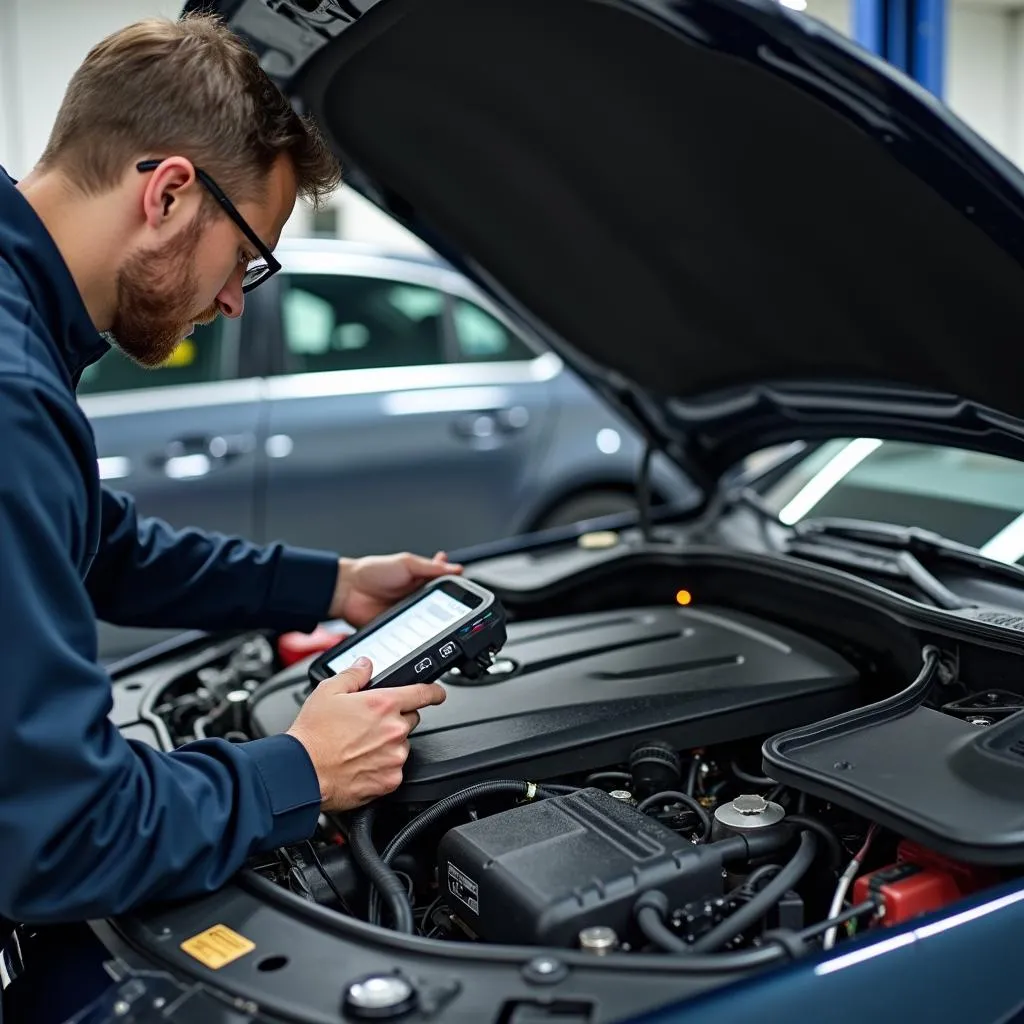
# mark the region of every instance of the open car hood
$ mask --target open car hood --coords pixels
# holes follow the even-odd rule
[[[863,434],[968,447],[1020,458],[1024,452],[1024,392],[1014,366],[1024,323],[1024,177],[915,84],[821,24],[763,0],[223,0],[220,11],[263,54],[265,66],[321,124],[344,163],[348,182],[434,247],[518,316],[706,486],[753,449],[788,440]]]

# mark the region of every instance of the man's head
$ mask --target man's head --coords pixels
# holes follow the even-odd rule
[[[96,45],[71,80],[36,174],[58,173],[70,200],[103,204],[104,220],[123,251],[109,268],[110,282],[90,280],[94,292],[109,282],[109,297],[93,304],[123,350],[141,363],[155,366],[166,359],[193,324],[242,313],[243,278],[250,262],[275,246],[298,193],[316,206],[340,181],[340,168],[312,123],[298,116],[260,67],[255,54],[217,19],[192,15],[177,22],[151,19],[130,26]]]

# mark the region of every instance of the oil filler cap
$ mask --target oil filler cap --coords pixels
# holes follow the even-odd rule
[[[398,975],[386,975],[369,975],[351,983],[346,990],[343,1007],[345,1013],[349,1018],[361,1020],[393,1020],[405,1015],[417,1007],[417,992],[410,982]]]

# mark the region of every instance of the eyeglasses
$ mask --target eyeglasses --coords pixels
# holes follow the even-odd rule
[[[280,264],[212,178],[198,167],[194,167],[196,177],[209,192],[231,220],[235,223],[259,254],[259,258],[249,262],[242,280],[242,290],[247,293],[268,279],[282,268]],[[151,159],[137,163],[136,168],[141,174],[155,170],[163,160]]]

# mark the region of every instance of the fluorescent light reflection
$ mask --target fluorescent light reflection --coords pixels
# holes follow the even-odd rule
[[[981,918],[1024,900],[1024,890],[1020,890],[992,900],[949,917],[924,925],[905,933],[891,937],[831,959],[815,967],[815,974],[820,976],[832,973],[868,960]]]
[[[785,524],[792,525],[804,517],[836,486],[858,465],[879,448],[882,443],[880,439],[860,438],[851,441],[821,468],[780,511],[779,518]]]

